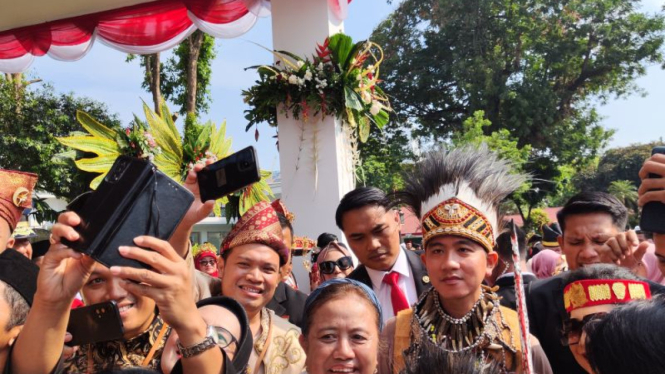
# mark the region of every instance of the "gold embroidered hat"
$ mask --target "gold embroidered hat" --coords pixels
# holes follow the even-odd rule
[[[651,299],[651,295],[649,286],[647,282],[618,279],[616,280],[598,279],[584,280],[575,281],[567,285],[564,290],[564,304],[565,308],[569,313],[577,309],[601,305],[605,305],[620,304],[635,300],[647,299]]]
[[[395,195],[399,202],[409,205],[420,218],[423,232],[423,244],[425,249],[430,239],[438,236],[447,235],[461,236],[477,242],[488,252],[492,253],[499,230],[499,205],[507,196],[518,188],[527,179],[524,175],[513,173],[509,162],[501,159],[483,144],[479,147],[468,146],[445,151],[431,152],[404,178],[406,187]]]
[[[263,201],[256,204],[242,215],[239,220],[221,244],[221,251],[222,253],[240,245],[255,243],[263,244],[270,247],[276,251],[280,258],[280,266],[284,265],[289,257],[289,250],[283,242],[282,231],[277,215],[273,207],[267,202]]]
[[[8,222],[11,231],[13,231],[21,217],[23,210],[32,206],[32,194],[38,178],[36,174],[11,170],[0,169],[0,217]]]
[[[283,214],[292,225],[295,218],[295,215],[287,209],[285,205],[281,200],[282,199],[277,199],[272,202],[271,205],[276,212]]]

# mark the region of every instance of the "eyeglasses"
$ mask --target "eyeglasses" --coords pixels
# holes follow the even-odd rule
[[[586,315],[582,320],[574,319],[570,319],[565,321],[564,325],[562,341],[563,345],[569,346],[579,344],[579,342],[582,332],[586,330],[587,325],[592,324],[596,321],[599,321],[607,313],[602,312]]]
[[[333,274],[336,266],[343,271],[353,267],[353,262],[350,256],[345,256],[340,258],[336,261],[325,261],[320,263],[319,266],[321,273],[326,274]]]
[[[212,260],[203,260],[198,263],[202,266],[215,265],[216,263],[216,261],[211,259]]]

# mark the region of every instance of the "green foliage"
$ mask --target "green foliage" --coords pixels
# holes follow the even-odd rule
[[[638,173],[646,159],[650,157],[652,148],[664,144],[662,140],[643,144],[635,144],[624,147],[615,148],[607,150],[597,162],[592,164],[574,177],[573,182],[577,189],[582,190],[588,190],[607,191],[613,181],[623,180],[630,181],[634,186],[639,186],[640,182]]]
[[[193,37],[186,39],[174,49],[173,56],[168,59],[162,70],[161,89],[164,98],[180,106],[180,113],[186,115],[186,91],[188,86],[187,75],[187,62],[191,58]],[[202,33],[202,38],[200,48],[198,51],[198,56],[196,70],[196,91],[195,112],[197,115],[201,113],[207,113],[211,101],[209,88],[212,76],[212,63],[216,56],[215,45],[215,38],[200,31],[194,33]]]
[[[395,126],[405,127],[421,144],[434,145],[451,141],[478,141],[480,128],[486,141],[500,141],[492,148],[508,150],[506,138],[516,142],[511,154],[503,155],[509,159],[524,161],[521,152],[527,153],[526,146],[531,147],[527,161],[521,165],[534,178],[531,186],[514,197],[523,218],[534,207],[551,203],[573,192],[572,181],[576,172],[587,170],[597,159],[614,132],[601,127],[601,119],[593,107],[598,99],[601,103],[612,97],[623,97],[640,91],[635,84],[636,78],[645,75],[646,65],[663,62],[661,50],[665,26],[663,14],[649,15],[638,12],[639,0],[575,0],[560,2],[540,0],[404,0],[393,13],[375,29],[370,39],[385,46],[385,59],[381,70],[397,119],[383,129],[388,132]],[[487,122],[469,128],[465,121],[482,121],[474,115],[481,109]]]
[[[59,94],[48,84],[34,90],[30,87],[21,89],[21,95],[16,95],[15,87],[0,78],[0,167],[33,172],[39,175],[37,190],[50,192],[61,199],[70,200],[87,190],[87,186],[95,175],[79,172],[71,159],[56,156],[66,150],[55,138],[75,132],[80,132],[85,129],[76,121],[76,114],[79,109],[85,111],[114,129],[121,128],[116,114],[110,114],[106,105],[84,97],[77,97],[72,94]],[[38,219],[42,221],[48,213],[43,208],[38,215]]]
[[[638,210],[638,206],[637,202],[639,197],[638,195],[637,188],[630,180],[617,180],[612,182],[611,182],[607,192],[609,193],[621,201],[628,210],[629,214],[629,225],[632,227],[638,224],[638,220],[637,216]]]
[[[529,221],[525,224],[524,228],[526,232],[532,231],[536,232],[540,231],[540,227],[545,224],[549,224],[549,218],[547,214],[544,210],[539,208],[534,208],[529,215]]]
[[[316,53],[311,59],[301,57],[285,51],[274,51],[273,54],[279,59],[274,66],[254,66],[260,77],[251,88],[243,91],[244,100],[251,108],[245,111],[248,123],[246,131],[256,126],[255,135],[258,139],[258,124],[266,122],[271,126],[277,126],[278,107],[285,115],[308,122],[308,118],[318,116],[336,116],[357,131],[358,138],[362,144],[368,140],[373,122],[380,130],[388,123],[390,110],[388,99],[379,86],[379,67],[383,52],[379,46],[369,41],[353,42],[349,36],[339,33],[326,39],[323,45],[318,45]]]

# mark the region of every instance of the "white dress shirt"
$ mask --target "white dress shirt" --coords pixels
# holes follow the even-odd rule
[[[385,275],[393,271],[399,273],[398,285],[405,295],[409,305],[413,305],[418,299],[413,273],[409,265],[406,253],[401,249],[397,260],[390,271],[378,271],[365,267],[370,278],[375,292],[382,307],[383,315],[383,322],[385,323],[395,315],[392,305],[391,294],[391,289],[389,285],[384,283],[383,279]]]

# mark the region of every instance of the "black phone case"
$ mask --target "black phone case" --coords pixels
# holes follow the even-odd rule
[[[110,301],[71,310],[67,330],[72,336],[72,340],[66,344],[69,346],[74,346],[121,339],[123,336],[123,325],[117,305]]]
[[[640,218],[640,229],[644,231],[665,234],[665,204],[658,202],[649,202],[643,207]],[[652,152],[652,155],[659,153],[665,154],[665,145],[660,147],[655,147]],[[665,178],[665,176],[653,175],[649,175],[650,178]]]
[[[64,242],[72,248],[89,256],[106,266],[127,266],[148,268],[148,266],[138,261],[125,258],[119,254],[118,247],[122,246],[135,245],[133,241],[137,236],[148,235],[167,241],[171,236],[193,202],[194,196],[182,186],[158,170],[150,162],[120,155],[98,189],[78,198],[69,205],[68,209],[78,213],[83,222],[76,228],[82,238],[75,242]]]
[[[261,180],[260,170],[254,147],[250,146],[225,158],[205,167],[197,175],[201,199],[202,202],[221,198]]]

